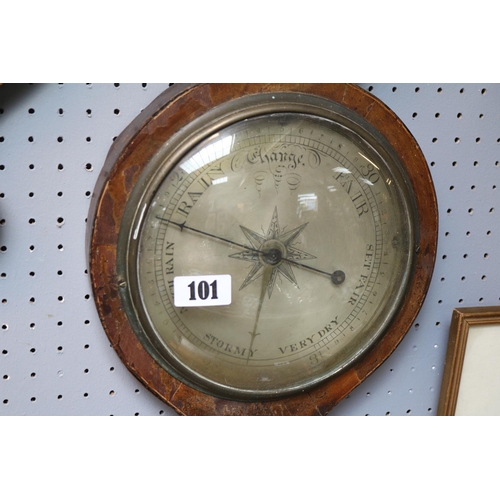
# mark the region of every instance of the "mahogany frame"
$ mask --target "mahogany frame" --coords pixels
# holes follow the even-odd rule
[[[129,370],[156,395],[182,415],[324,415],[348,394],[388,358],[409,330],[422,305],[430,283],[436,255],[438,223],[437,203],[431,176],[424,157],[414,138],[398,117],[382,102],[369,93],[352,84],[176,84],[162,94],[135,119],[113,143],[96,186],[90,210],[88,235],[89,267],[96,305],[104,329],[113,347]],[[399,157],[404,166],[416,197],[419,227],[414,270],[405,299],[387,331],[373,348],[347,369],[323,383],[303,393],[271,401],[242,402],[217,398],[198,391],[174,378],[151,357],[136,336],[124,310],[119,291],[120,284],[116,269],[117,259],[117,246],[121,220],[130,194],[143,169],[165,141],[180,129],[216,106],[247,95],[272,92],[288,92],[309,93],[338,103],[360,115],[377,129],[386,139]]]

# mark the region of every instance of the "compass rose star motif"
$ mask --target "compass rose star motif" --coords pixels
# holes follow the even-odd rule
[[[292,230],[282,233],[280,229],[278,217],[277,207],[275,207],[270,225],[265,235],[261,235],[245,227],[240,225],[242,232],[255,250],[247,250],[229,255],[232,258],[253,262],[253,266],[248,275],[241,285],[240,290],[244,288],[257,279],[262,276],[265,264],[273,266],[267,287],[268,297],[271,297],[278,274],[283,276],[298,287],[292,268],[293,261],[298,261],[310,259],[316,259],[313,255],[293,247],[293,243],[306,227],[308,222]]]

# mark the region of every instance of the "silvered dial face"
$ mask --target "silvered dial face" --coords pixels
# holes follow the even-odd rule
[[[237,399],[265,399],[304,390],[338,372],[356,360],[380,338],[402,300],[411,268],[413,248],[412,203],[402,174],[392,162],[356,134],[329,120],[298,113],[278,113],[246,119],[228,126],[198,144],[162,178],[144,206],[134,234],[137,246],[132,273],[136,273],[138,292],[134,299],[144,337],[162,364],[177,377],[196,388],[218,396]],[[231,276],[230,305],[205,305],[226,290],[229,286],[219,281],[219,276]],[[176,295],[186,297],[187,305],[176,306]]]

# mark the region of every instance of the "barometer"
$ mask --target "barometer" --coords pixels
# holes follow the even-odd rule
[[[437,209],[432,181],[420,148],[399,119],[381,102],[355,85],[288,84],[176,85],[163,94],[133,122],[115,142],[104,167],[91,215],[90,268],[98,312],[110,341],[128,368],[151,390],[183,415],[325,414],[387,358],[406,334],[423,302],[433,269],[437,236]]]

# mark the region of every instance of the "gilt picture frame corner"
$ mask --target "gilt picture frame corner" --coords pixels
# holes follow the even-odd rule
[[[453,310],[438,409],[438,416],[500,416],[500,363],[496,362],[500,359],[500,306],[481,306],[473,307],[457,308]]]

